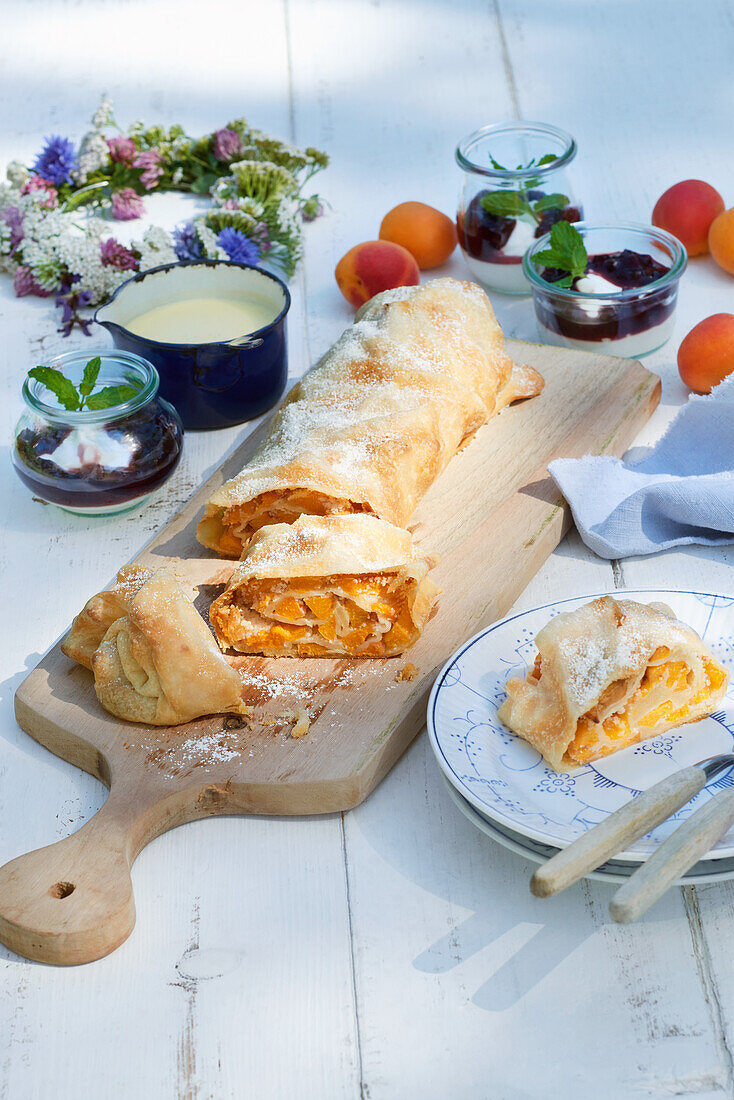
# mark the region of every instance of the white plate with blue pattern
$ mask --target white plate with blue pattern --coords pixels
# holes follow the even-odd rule
[[[529,839],[485,817],[461,795],[446,777],[442,776],[450,798],[466,818],[477,828],[502,846],[536,864],[543,864],[560,850]],[[701,885],[724,881],[734,878],[734,858],[699,861],[677,881],[677,885]],[[619,884],[624,883],[639,866],[639,862],[622,861],[613,858],[585,876],[590,879]]]
[[[706,719],[672,730],[569,773],[555,773],[532,746],[511,733],[497,718],[497,709],[505,697],[504,685],[509,676],[523,677],[535,659],[534,637],[551,616],[574,609],[604,593],[597,593],[558,601],[504,618],[476,634],[451,657],[437,677],[429,700],[427,718],[430,741],[441,770],[457,791],[487,819],[530,839],[559,849],[566,846],[637,794],[678,769],[717,754],[734,751],[734,682],[719,709]],[[693,627],[715,655],[730,671],[734,669],[734,596],[662,588],[616,590],[610,595],[646,602],[665,601],[681,620]],[[734,785],[734,768],[720,776],[669,819],[616,857],[620,861],[643,862],[685,818],[719,790]],[[734,858],[734,825],[706,855],[705,860]]]

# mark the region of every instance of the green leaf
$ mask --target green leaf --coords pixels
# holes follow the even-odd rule
[[[553,162],[558,159],[557,155],[553,154],[545,154],[538,162],[539,167]]]
[[[207,194],[218,178],[214,173],[205,172],[198,176],[192,184],[191,189],[194,193],[201,194]]]
[[[29,376],[37,380],[54,394],[62,406],[69,411],[78,410],[80,403],[79,396],[73,383],[58,370],[45,366],[38,366],[28,371]]]
[[[581,234],[569,223],[563,220],[558,222],[552,227],[550,235],[550,247],[534,255],[534,263],[568,272],[569,280],[568,286],[574,278],[585,274],[588,258]],[[566,285],[565,280],[554,285]]]
[[[101,361],[100,357],[93,357],[86,365],[84,369],[82,381],[79,386],[79,392],[83,397],[87,397],[94,389],[101,365]]]
[[[122,384],[120,385],[105,387],[96,393],[90,395],[87,400],[87,407],[91,410],[99,410],[112,407],[121,404],[130,400],[139,393],[138,389],[129,385]]]
[[[506,170],[504,166],[494,159],[490,153],[489,158],[493,168],[496,170],[500,170],[502,171]]]
[[[548,210],[555,209],[561,209],[568,205],[569,200],[567,196],[560,193],[547,194],[542,198],[537,200],[534,204],[533,208],[536,213],[541,213]]]
[[[80,190],[73,192],[63,205],[63,212],[70,212],[85,204],[100,201],[104,196],[104,192],[109,190],[109,179],[103,179],[84,187]]]
[[[527,213],[532,213],[530,205],[523,193],[518,191],[494,191],[482,197],[481,204],[485,211],[496,216],[515,217]]]

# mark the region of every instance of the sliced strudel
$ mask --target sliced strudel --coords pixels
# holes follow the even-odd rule
[[[555,770],[564,770],[586,764],[676,726],[696,721],[714,710],[726,691],[729,673],[707,649],[694,630],[678,620],[665,604],[646,604],[604,596],[576,610],[554,616],[535,638],[538,653],[533,667],[524,679],[511,679],[506,683],[508,697],[499,710],[499,717],[510,729],[535,747]]]
[[[409,533],[367,514],[320,517],[302,515],[292,524],[280,524],[262,528],[254,536],[241,563],[235,569],[225,591],[211,604],[210,619],[221,646],[241,653],[305,657],[339,655],[366,657],[386,657],[402,652],[417,640],[437,599],[438,589],[428,576],[429,562],[415,553]]]
[[[197,532],[201,543],[224,555],[239,558],[255,531],[266,525],[292,522],[301,514],[319,515],[369,513],[403,527],[426,491],[456,453],[487,420],[512,401],[539,393],[544,381],[533,368],[515,366],[504,351],[502,333],[486,294],[475,284],[442,277],[421,285],[379,293],[358,311],[355,322],[312,370],[292,389],[271,424],[267,436],[244,470],[213,493]]]

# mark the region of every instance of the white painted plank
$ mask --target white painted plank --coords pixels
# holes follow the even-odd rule
[[[425,743],[419,743],[370,800],[347,818],[346,828],[364,1087],[372,1098],[400,1095],[495,1094],[499,1096],[588,1095],[616,1098],[629,1092],[714,1095],[727,1086],[726,1070],[679,893],[670,895],[654,920],[620,932],[608,922],[609,887],[586,884],[551,904],[536,903],[526,889],[531,867],[472,832],[445,795]],[[374,235],[382,214],[395,202],[414,197],[452,210],[459,177],[447,159],[426,174],[433,146],[452,150],[456,140],[475,125],[511,113],[511,98],[503,79],[497,34],[485,9],[462,4],[453,24],[437,29],[438,9],[424,5],[418,27],[402,5],[361,5],[332,20],[331,31],[342,44],[347,80],[324,81],[317,43],[303,15],[297,25],[304,59],[296,58],[297,124],[301,141],[314,119],[342,150],[365,143],[373,151],[369,175],[357,153],[330,176],[341,214],[336,225],[323,222],[316,236],[324,255],[310,254],[309,276],[327,318],[334,293],[329,270],[348,246]],[[435,92],[422,88],[421,118],[414,125],[415,110],[385,111],[364,109],[364,68],[380,42],[390,39],[382,81],[388,95],[405,103],[405,88],[390,66],[393,49],[408,38],[422,65],[435,74]],[[518,607],[614,586],[610,566],[591,555],[574,536],[564,544],[518,602]],[[528,69],[552,40],[553,14],[537,5],[513,5],[517,24],[507,31],[509,53],[520,43],[524,57],[516,79],[522,107]],[[492,300],[508,333],[534,339],[532,306],[495,295]],[[554,71],[553,94],[566,112],[580,85]],[[462,119],[434,100],[446,92],[449,79],[461,88]],[[338,326],[320,319],[310,323],[316,351],[329,344]],[[575,127],[578,105],[567,119],[537,103],[523,113]],[[647,434],[654,439],[681,396],[672,380],[664,410]],[[598,170],[587,191],[604,206],[614,197]],[[577,34],[595,33],[588,7],[576,6]],[[383,169],[387,128],[403,154]],[[379,208],[368,192],[385,170],[390,184],[381,189]],[[529,85],[541,94],[549,85],[547,72]],[[468,120],[465,108],[480,103],[493,105]],[[454,273],[465,273],[458,255],[446,266]],[[347,57],[345,27],[348,20],[354,45]],[[573,1062],[558,1052],[567,1050],[572,1035]],[[617,203],[606,215],[627,216]],[[421,123],[431,116],[430,142]],[[473,54],[481,42],[482,61]],[[307,94],[318,81],[318,95]]]
[[[323,1097],[354,1094],[357,1062],[341,820],[335,817],[305,820],[228,819],[203,821],[157,839],[141,856],[133,872],[139,921],[131,939],[109,958],[79,969],[59,970],[27,963],[0,948],[0,1098],[96,1099],[116,1096],[201,1098],[243,1095]],[[145,5],[46,2],[6,7],[0,67],[5,126],[0,139],[0,163],[18,155],[30,159],[50,130],[81,134],[103,88],[114,97],[120,120],[180,121],[195,134],[242,114],[285,138],[291,137],[284,7],[218,0],[205,9],[153,0]],[[162,492],[137,514],[90,522],[35,503],[4,463],[0,507],[3,597],[14,628],[0,639],[5,695],[0,718],[0,862],[73,831],[100,805],[105,795],[99,783],[46,753],[16,728],[12,715],[12,689],[88,597],[164,523],[213,465],[253,427],[247,425],[222,432],[187,434],[182,465]],[[83,336],[65,341],[54,333],[55,319],[48,303],[14,299],[7,278],[0,279],[0,374],[3,439],[8,440],[20,407],[18,388],[27,368],[55,351],[86,345]],[[302,286],[297,279],[289,332],[292,373],[307,367]],[[151,219],[176,220],[175,199],[157,198],[147,205]]]

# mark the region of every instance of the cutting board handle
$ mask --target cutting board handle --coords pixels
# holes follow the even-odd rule
[[[132,861],[130,837],[131,814],[130,795],[114,790],[99,811],[76,833],[56,843],[15,858],[0,869],[0,941],[16,952],[35,961],[64,965],[84,963],[103,957],[121,944],[130,935],[135,923],[135,909],[130,869]]]

